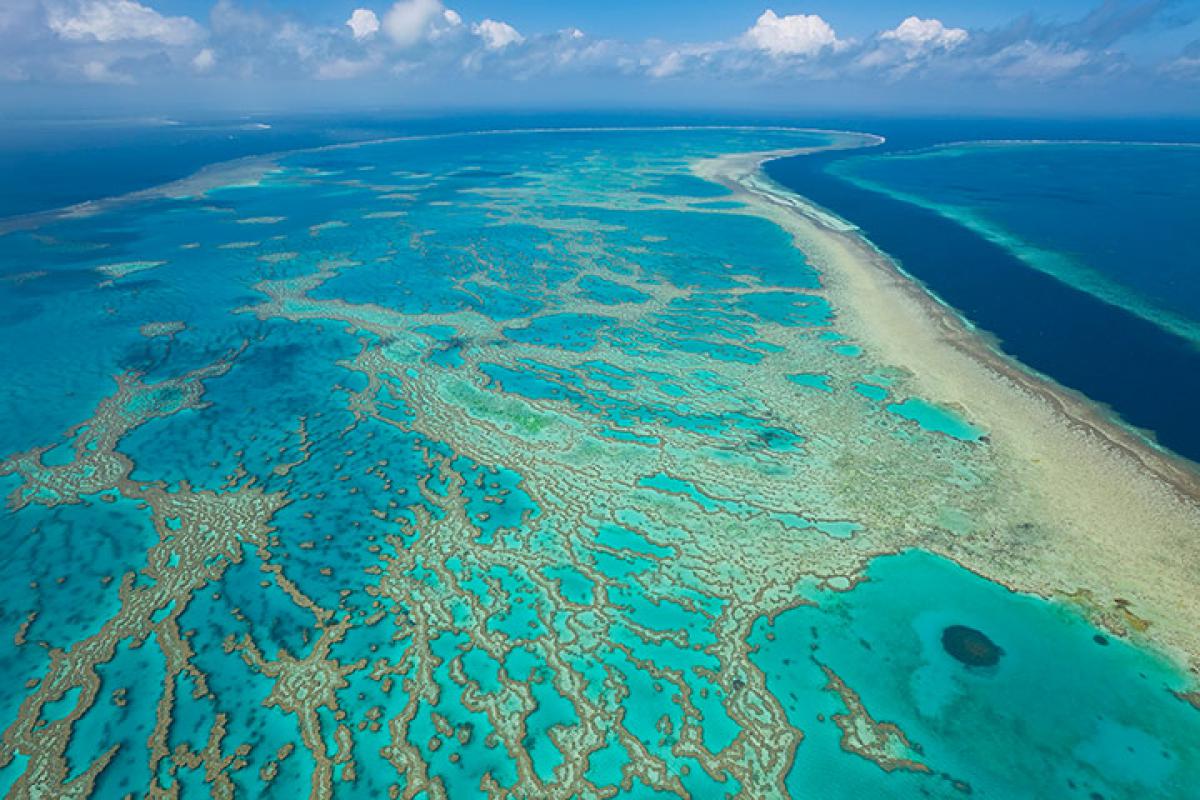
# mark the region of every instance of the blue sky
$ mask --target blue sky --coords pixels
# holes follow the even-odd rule
[[[605,0],[593,3],[564,0],[291,0],[4,0],[0,5],[0,107],[180,106],[244,108],[389,107],[740,107],[936,111],[1028,111],[1197,114],[1200,110],[1200,0],[896,0],[777,2],[770,0]]]
[[[1036,6],[1041,14],[1064,19],[1081,16],[1099,5],[1091,0],[1061,0],[1024,6],[995,0],[932,0],[907,6],[894,0],[872,0],[850,3],[831,0],[797,3],[764,2],[760,0],[723,0],[719,2],[699,2],[695,0],[615,0],[582,2],[566,0],[499,0],[465,0],[449,4],[467,18],[500,17],[519,28],[544,31],[576,26],[600,36],[634,39],[650,36],[701,40],[722,38],[730,30],[743,28],[770,6],[779,14],[792,13],[818,14],[854,35],[864,35],[878,29],[894,26],[899,20],[914,13],[941,18],[948,24],[973,27],[999,25]],[[244,2],[247,8],[291,10],[298,17],[321,23],[339,23],[348,18],[353,9],[371,4],[358,2],[330,2],[326,0],[294,0],[286,3]],[[186,14],[198,19],[206,16],[213,4],[210,0],[163,0],[153,6],[167,14]],[[387,7],[389,3],[374,4],[376,10]]]
[[[448,4],[467,18],[499,17],[525,31],[546,31],[575,26],[597,36],[634,40],[644,38],[703,40],[720,39],[731,31],[745,28],[768,7],[780,14],[797,13],[818,14],[849,35],[861,37],[892,26],[909,15],[939,18],[947,24],[970,28],[999,26],[1033,9],[1048,20],[1065,21],[1083,16],[1100,4],[1094,0],[1054,0],[1022,3],[1003,0],[918,0],[910,4],[893,0],[866,0],[853,3],[835,0],[793,3],[767,0],[723,0],[714,3],[701,0],[611,0],[582,2],[566,0],[466,0]],[[245,8],[288,9],[296,16],[316,23],[335,24],[343,22],[355,8],[372,6],[368,3],[321,0],[294,0],[290,2],[245,2]],[[212,0],[163,0],[152,5],[168,15],[185,14],[201,20],[212,9]],[[387,2],[373,4],[376,11],[389,6]]]

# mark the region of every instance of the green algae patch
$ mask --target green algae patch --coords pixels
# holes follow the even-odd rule
[[[445,390],[450,399],[460,404],[470,416],[491,421],[501,425],[506,425],[520,433],[536,436],[561,426],[563,422],[562,418],[553,415],[532,410],[528,405],[517,400],[481,390],[467,383],[455,382]]]

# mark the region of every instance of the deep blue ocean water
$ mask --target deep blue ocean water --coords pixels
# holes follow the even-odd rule
[[[865,235],[978,327],[996,336],[1002,349],[1029,366],[1115,410],[1127,422],[1151,434],[1160,443],[1193,460],[1200,459],[1200,428],[1191,412],[1200,389],[1200,255],[1192,230],[1200,215],[1200,147],[1154,147],[1146,142],[1200,142],[1195,125],[1134,123],[881,123],[872,129],[890,136],[888,143],[873,151],[780,160],[766,166],[771,177],[860,226]],[[1037,138],[1127,141],[1131,144],[975,145],[979,140]]]
[[[1020,256],[1026,263],[1078,289],[1157,324],[1200,345],[1200,267],[1192,228],[1200,216],[1200,145],[1119,143],[969,142],[901,153],[843,159],[829,166],[831,173],[857,184],[923,206],[969,228]]]
[[[238,158],[346,142],[374,140],[386,137],[454,131],[528,127],[529,120],[521,116],[469,115],[427,117],[379,114],[335,115],[254,115],[239,117],[76,119],[13,118],[0,127],[0,175],[5,176],[0,197],[0,218],[61,208],[86,201],[116,196],[185,178],[205,166]],[[646,123],[641,117],[577,115],[538,116],[533,122],[541,126]]]
[[[813,125],[792,119],[766,119],[716,114],[582,113],[413,115],[365,113],[335,115],[253,115],[238,117],[76,119],[13,118],[0,125],[0,175],[4,176],[0,200],[0,218],[61,208],[81,202],[120,195],[182,179],[208,165],[239,158],[347,142],[376,140],[388,137],[499,129],[725,124],[748,125]]]

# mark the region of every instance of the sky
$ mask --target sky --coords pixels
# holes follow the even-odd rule
[[[1200,115],[1200,0],[719,0],[351,0],[0,0],[0,110],[82,115],[112,110],[278,110],[487,108],[544,109],[649,108],[971,112]]]

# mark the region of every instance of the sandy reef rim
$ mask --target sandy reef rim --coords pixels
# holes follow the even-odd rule
[[[856,226],[770,180],[760,168],[768,160],[805,154],[812,150],[796,149],[725,155],[693,162],[693,173],[727,187],[754,212],[783,226],[817,269],[846,329],[874,355],[910,373],[915,385],[938,401],[960,407],[989,427],[991,444],[1003,466],[1029,493],[1018,503],[1031,506],[1062,535],[1015,572],[1004,542],[941,547],[936,551],[968,569],[1013,590],[1076,602],[1096,621],[1119,633],[1112,610],[1130,618],[1124,632],[1187,666],[1195,681],[1200,672],[1200,605],[1194,600],[1200,571],[1200,471],[1195,464],[1160,447],[1119,420],[1110,410],[1030,369],[998,350],[991,341],[861,234]]]
[[[956,347],[970,349],[975,356],[1016,379],[1028,381],[1029,388],[1053,395],[1073,423],[1092,426],[1115,446],[1131,450],[1130,456],[1144,461],[1146,467],[1192,502],[1200,504],[1200,465],[1164,447],[1154,440],[1152,431],[1145,431],[1126,422],[1110,407],[1059,383],[1049,375],[1034,369],[1002,351],[998,342],[989,332],[980,329],[879,248],[852,222],[773,181],[760,167],[768,161],[838,148],[800,149],[749,154],[756,162],[753,173],[736,178],[737,182],[754,193],[770,196],[770,202],[786,206],[833,233],[852,236],[871,253],[873,265],[903,277],[910,284],[916,298],[924,300],[935,317],[948,316],[946,324],[957,324],[971,337],[956,343]],[[1081,140],[982,140],[940,144],[925,150],[966,145],[1051,144],[1139,145],[1173,147],[1178,146],[1200,147],[1200,143],[1136,142]],[[742,155],[730,155],[711,160],[717,162],[738,163]],[[699,174],[709,177],[707,164],[697,166]],[[713,172],[713,177],[726,184],[725,177]]]

